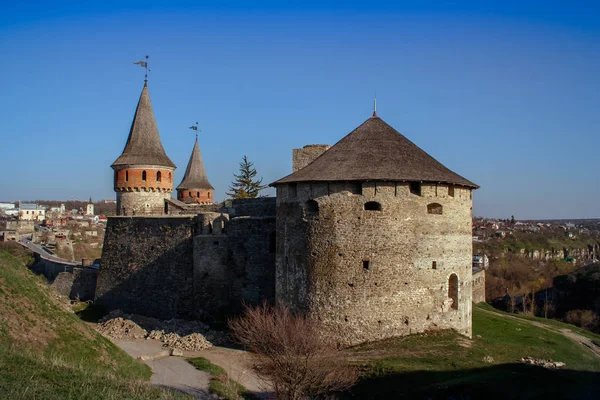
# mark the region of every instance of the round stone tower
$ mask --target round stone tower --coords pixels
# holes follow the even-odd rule
[[[276,283],[276,299],[318,319],[329,333],[345,345],[436,329],[450,328],[471,337],[471,283],[472,253],[471,222],[472,190],[478,186],[449,170],[387,124],[374,113],[373,116],[305,167],[274,183],[277,192]]]
[[[199,204],[214,204],[214,189],[208,180],[204,166],[198,143],[198,138],[196,135],[196,140],[187,166],[186,171],[181,183],[177,187],[177,199],[183,202]]]
[[[122,153],[111,166],[114,171],[114,189],[117,194],[117,215],[159,215],[164,213],[166,199],[170,198],[173,188],[173,173],[176,167],[166,154],[161,142],[148,91],[147,83],[145,83],[139,100],[126,145]]]

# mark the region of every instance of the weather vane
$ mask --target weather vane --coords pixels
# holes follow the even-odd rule
[[[189,127],[189,129],[190,129],[196,132],[196,140],[198,137],[198,132],[200,131],[198,127],[198,122],[196,122],[195,125]]]
[[[139,65],[144,68],[145,68],[146,72],[145,73],[145,83],[147,83],[148,77],[148,72],[150,71],[148,67],[148,61],[149,57],[147,54],[145,57],[145,61],[142,61],[134,62],[134,64]]]

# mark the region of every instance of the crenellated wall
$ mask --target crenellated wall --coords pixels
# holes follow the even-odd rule
[[[275,198],[268,200],[262,199],[236,201],[230,211],[238,216],[231,219],[227,212],[202,212],[194,216],[136,217],[109,217],[105,236],[104,247],[95,300],[111,309],[119,308],[126,311],[160,318],[195,317],[208,313],[217,319],[240,310],[242,303],[257,304],[264,300],[274,301],[275,274],[274,259],[275,215],[242,215],[251,212],[274,210]]]
[[[350,344],[419,332],[429,329],[452,328],[467,336],[471,336],[472,283],[471,278],[472,249],[471,238],[471,189],[441,184],[420,184],[420,194],[412,194],[409,183],[333,182],[329,183],[302,183],[277,186],[277,230],[276,297],[318,318],[341,343]]]

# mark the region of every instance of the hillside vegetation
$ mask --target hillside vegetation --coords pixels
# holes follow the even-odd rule
[[[600,343],[600,336],[563,323],[532,317],[521,317],[497,311],[486,305],[477,305],[473,311],[473,339],[469,340],[452,331],[445,331],[415,335],[362,345],[351,350],[350,358],[361,366],[364,375],[359,384],[346,396],[353,399],[421,398],[444,399],[507,399],[511,398],[528,399],[600,399],[600,357],[581,344],[564,335],[561,331],[567,329]],[[520,358],[527,357],[565,362],[566,366],[562,369],[551,369],[520,363]]]
[[[180,396],[150,386],[147,382],[151,374],[149,367],[133,359],[77,318],[69,309],[69,305],[60,303],[41,279],[30,272],[21,260],[8,253],[6,248],[0,250],[0,399],[172,399]]]

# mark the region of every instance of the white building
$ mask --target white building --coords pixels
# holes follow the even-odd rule
[[[45,220],[45,215],[46,211],[45,208],[39,205],[35,204],[21,203],[19,207],[19,220],[28,220],[41,221]]]

